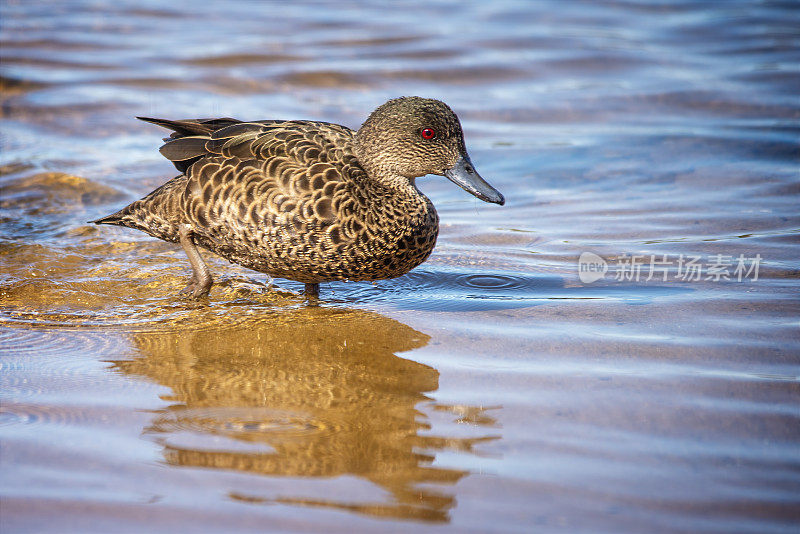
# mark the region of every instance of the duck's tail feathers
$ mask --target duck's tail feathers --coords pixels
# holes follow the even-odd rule
[[[214,118],[192,119],[173,120],[145,117],[138,116],[137,119],[157,125],[173,131],[172,138],[188,136],[208,136],[213,132],[221,128],[242,122],[231,118]]]
[[[88,221],[88,223],[93,224],[102,224],[121,225],[125,225],[124,221],[125,217],[123,213],[124,209],[120,211],[115,213],[95,220]]]

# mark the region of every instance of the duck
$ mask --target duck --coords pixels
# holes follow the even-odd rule
[[[214,280],[198,248],[211,252],[231,262],[262,273],[303,283],[306,298],[319,298],[319,284],[332,281],[375,281],[399,277],[423,263],[435,248],[440,222],[432,201],[417,188],[415,179],[429,174],[443,176],[482,201],[503,206],[505,197],[478,174],[467,152],[460,120],[450,107],[440,100],[413,96],[391,99],[374,110],[357,131],[337,124],[307,120],[267,120],[245,121],[229,118],[169,120],[145,117],[136,118],[172,130],[159,150],[181,174],[118,211],[90,223],[116,225],[140,230],[158,239],[181,244],[192,268],[191,278],[180,294],[196,298],[207,296]]]

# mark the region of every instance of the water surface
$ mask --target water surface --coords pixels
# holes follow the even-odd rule
[[[800,522],[800,215],[800,62],[799,13],[793,2],[495,2],[471,5],[449,2],[323,4],[147,2],[5,2],[0,6],[2,118],[0,169],[0,419],[2,532],[264,532],[427,532],[795,532]],[[209,256],[217,281],[208,299],[193,302],[176,296],[191,271],[180,248],[135,231],[86,224],[142,196],[176,174],[157,151],[163,132],[132,117],[310,118],[358,127],[371,110],[388,98],[411,94],[441,98],[460,115],[475,167],[508,199],[504,207],[482,203],[438,176],[417,180],[436,205],[443,225],[432,259],[405,276],[387,282],[323,284],[320,306],[307,306],[298,283],[264,276]],[[579,256],[594,253],[608,269],[596,282],[580,277]]]

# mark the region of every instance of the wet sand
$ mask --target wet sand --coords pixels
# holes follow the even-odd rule
[[[167,6],[153,2],[26,4],[6,2],[0,8],[0,479],[0,529],[4,532],[406,532],[794,532],[800,523],[800,283],[800,107],[797,102],[800,15],[791,3],[540,3],[345,5],[224,3],[199,7],[179,0]],[[157,150],[163,132],[133,116],[318,119],[357,127],[370,111],[390,97],[413,94],[441,98],[459,113],[475,167],[509,200],[504,208],[481,203],[439,176],[416,182],[436,205],[443,226],[431,260],[391,282],[323,284],[319,306],[308,306],[297,282],[269,278],[205,254],[217,281],[208,298],[193,302],[177,295],[191,271],[180,248],[134,231],[86,224],[147,193],[176,174]],[[583,252],[596,254],[608,270],[594,282],[578,271]],[[686,273],[691,259],[703,272]]]

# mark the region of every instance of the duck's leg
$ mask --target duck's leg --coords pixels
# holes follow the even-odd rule
[[[192,238],[192,232],[190,227],[187,225],[180,228],[180,243],[188,258],[193,269],[193,273],[187,286],[181,292],[182,295],[190,295],[196,298],[207,295],[212,285],[213,281],[208,268],[200,255]]]
[[[304,293],[307,298],[312,299],[317,299],[319,295],[319,283],[306,283]]]

